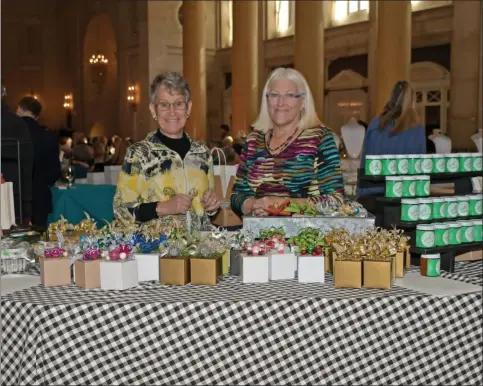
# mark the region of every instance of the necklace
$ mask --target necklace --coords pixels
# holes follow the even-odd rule
[[[270,131],[268,141],[268,148],[271,153],[274,153],[281,149],[283,149],[289,145],[295,135],[299,131],[298,128],[282,143],[282,144],[275,148],[271,148],[271,142],[273,138],[273,129]]]

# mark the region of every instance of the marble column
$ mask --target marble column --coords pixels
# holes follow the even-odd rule
[[[381,112],[376,111],[376,105],[375,101],[376,93],[376,57],[377,35],[377,0],[369,0],[369,33],[368,56],[368,94],[366,110],[367,112],[367,124],[374,118]]]
[[[323,1],[295,1],[295,39],[294,60],[295,68],[303,74],[307,81],[314,97],[315,107],[319,118],[323,120],[324,96],[324,28],[323,5]]]
[[[478,102],[481,65],[479,61],[480,51],[481,17],[481,3],[477,1],[453,1],[453,30],[451,46],[451,91],[450,102],[449,135],[452,140],[453,150],[475,148],[470,138],[476,131],[478,126],[478,114],[479,106]]]
[[[206,58],[205,35],[206,1],[188,1],[184,0],[183,6],[183,74],[190,86],[191,92],[192,108],[190,118],[187,123],[187,131],[193,139],[207,141],[206,110]]]
[[[375,105],[373,110],[376,114],[380,114],[389,97],[395,83],[400,80],[410,80],[411,51],[411,2],[408,0],[399,1],[377,1],[377,31],[375,57]]]
[[[260,39],[259,28],[259,6],[257,1],[233,1],[233,35],[232,58],[232,134],[235,139],[240,132],[247,132],[249,127],[256,118],[258,113],[260,100],[259,89],[259,71],[260,67],[259,56]]]

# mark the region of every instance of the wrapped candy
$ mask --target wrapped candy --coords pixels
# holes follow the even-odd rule
[[[53,247],[55,248],[48,248],[44,250],[44,257],[49,258],[54,258],[67,257],[67,253],[65,249],[57,247]]]

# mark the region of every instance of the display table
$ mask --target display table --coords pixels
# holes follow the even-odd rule
[[[52,200],[53,208],[52,212],[49,216],[49,223],[60,220],[60,215],[63,215],[69,223],[78,224],[85,216],[84,212],[88,213],[91,218],[95,219],[99,226],[103,226],[106,224],[105,219],[110,223],[113,219],[113,200],[116,188],[116,185],[102,185],[74,184],[73,189],[64,189],[57,187],[52,187]]]
[[[428,296],[396,287],[391,290],[337,289],[333,287],[332,276],[327,274],[325,284],[300,284],[294,280],[272,282],[265,284],[242,284],[237,277],[228,277],[215,287],[196,286],[172,287],[149,283],[127,291],[84,290],[74,286],[45,288],[38,286],[3,296],[1,302],[3,384],[351,384],[477,384],[481,382],[482,294],[474,294],[439,297]],[[446,276],[481,285],[481,263],[457,263],[457,273],[461,267],[465,275],[442,273]]]

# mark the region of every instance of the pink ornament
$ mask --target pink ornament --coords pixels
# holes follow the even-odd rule
[[[251,251],[253,256],[258,256],[260,252],[260,247],[257,245],[256,245],[252,247]]]
[[[115,249],[110,251],[109,254],[110,260],[119,260],[120,258],[120,252],[118,248]]]
[[[55,257],[56,258],[61,256],[62,252],[60,248],[53,248],[51,251],[52,257]]]

